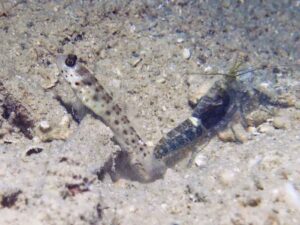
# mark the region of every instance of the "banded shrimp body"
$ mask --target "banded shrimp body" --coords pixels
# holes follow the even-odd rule
[[[263,110],[271,115],[276,107],[290,107],[289,103],[283,97],[287,90],[277,84],[277,75],[266,72],[264,73],[258,73],[261,71],[266,70],[266,66],[255,68],[240,69],[244,62],[236,61],[227,74],[219,73],[211,73],[203,75],[221,75],[221,78],[215,82],[205,95],[198,99],[194,106],[190,117],[171,130],[159,141],[154,150],[154,154],[157,159],[166,161],[168,165],[173,165],[179,160],[181,160],[181,154],[185,154],[185,149],[193,148],[196,143],[206,143],[214,136],[220,132],[230,128],[234,123],[241,123],[245,130],[250,124],[246,117],[255,110]]]

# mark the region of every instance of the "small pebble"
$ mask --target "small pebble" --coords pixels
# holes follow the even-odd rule
[[[204,68],[204,72],[209,73],[213,71],[213,70],[212,66],[207,66]]]
[[[154,143],[151,141],[147,141],[146,145],[147,143],[147,146],[152,147],[154,146]]]
[[[165,83],[166,81],[166,79],[164,78],[159,78],[161,79],[157,79],[156,82],[159,83]]]
[[[195,90],[196,91],[189,91],[189,95],[188,97],[189,103],[193,104],[191,105],[196,105],[199,99],[207,93],[209,89],[213,86],[214,82],[213,81],[209,81],[207,82],[206,82]],[[191,80],[190,81],[191,84],[195,81]]]
[[[281,117],[275,117],[273,120],[273,126],[278,129],[285,129],[289,126],[288,124],[289,122],[287,118]]]
[[[254,127],[258,126],[267,121],[270,116],[268,112],[260,110],[256,110],[250,113],[250,114],[246,116],[246,119],[249,126],[256,126]]]
[[[295,208],[300,211],[300,195],[298,191],[297,191],[292,183],[289,182],[285,184],[284,189],[284,197],[286,202],[291,206]]]
[[[43,130],[44,132],[49,130],[50,129],[50,125],[48,121],[44,120],[40,122],[39,126],[42,132]]]
[[[166,208],[167,210],[168,206],[166,203],[162,203],[164,204],[161,204],[161,208],[165,210]]]
[[[115,88],[120,88],[121,84],[121,81],[116,79],[112,79],[109,83],[110,85],[111,86]]]
[[[273,133],[275,129],[274,128],[274,127],[269,124],[265,123],[266,124],[261,124],[258,128],[258,132],[262,133],[271,134]]]
[[[248,139],[248,135],[244,128],[243,127],[240,123],[239,123],[232,125],[232,130],[235,136],[236,140],[242,143],[245,143]]]
[[[178,38],[177,41],[177,43],[183,43],[184,41],[184,39],[182,38]]]
[[[220,182],[224,185],[226,186],[232,184],[236,177],[236,175],[233,171],[229,170],[225,170],[221,172],[219,176]]]
[[[190,49],[186,48],[184,48],[183,50],[183,54],[182,52],[183,56],[184,59],[189,59],[191,57],[191,53]]]
[[[221,141],[228,142],[232,142],[236,140],[235,137],[235,136],[232,130],[230,129],[226,129],[226,130],[218,132],[218,136]]]
[[[257,128],[253,126],[249,126],[247,129],[247,130],[251,135],[255,135],[256,136],[260,134],[257,130]]]
[[[134,67],[136,67],[142,60],[142,58],[136,58],[132,60],[130,64]]]
[[[290,107],[295,106],[296,102],[296,100],[295,96],[293,96],[289,94],[284,94],[280,96],[279,95],[278,101],[281,103],[287,104]]]
[[[136,206],[131,205],[130,207],[129,205],[129,212],[134,212],[138,210],[134,207]]]
[[[64,115],[62,119],[59,124],[65,127],[68,127],[69,126],[71,121],[69,116],[68,115]]]
[[[204,168],[207,164],[207,158],[206,156],[202,154],[198,154],[195,159],[194,161],[196,166],[200,168]]]
[[[263,158],[261,155],[257,155],[256,157],[249,160],[248,164],[248,168],[251,169],[254,167],[257,167],[255,166],[259,165]]]

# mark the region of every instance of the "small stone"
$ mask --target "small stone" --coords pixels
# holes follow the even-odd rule
[[[283,94],[280,96],[278,98],[279,103],[285,104],[289,106],[290,107],[295,106],[296,102],[296,100],[295,96],[292,95],[288,93],[287,94]]]
[[[229,170],[226,170],[221,172],[219,177],[220,181],[222,184],[227,186],[228,185],[232,184],[236,177],[236,175],[233,171]]]
[[[68,127],[70,124],[70,117],[68,115],[64,115],[62,119],[59,124],[65,127]]]
[[[274,132],[274,127],[269,124],[265,123],[266,124],[261,124],[258,128],[258,132],[262,133],[271,134]]]
[[[106,53],[105,49],[102,49],[100,52],[100,57],[101,59],[105,59],[106,57]]]
[[[166,79],[164,78],[160,78],[155,81],[158,83],[165,83],[166,81]]]
[[[249,126],[247,129],[247,133],[248,131],[251,135],[255,135],[256,136],[260,134],[257,130],[257,128],[253,126]]]
[[[161,204],[161,208],[165,210],[166,208],[167,210],[168,206],[166,203],[162,203],[164,204]]]
[[[204,168],[207,164],[207,158],[206,156],[202,154],[198,154],[195,159],[194,161],[196,166],[200,168]]]
[[[191,53],[190,49],[186,48],[184,48],[183,50],[183,54],[182,52],[183,56],[184,59],[189,59],[191,57]]]
[[[251,169],[254,167],[257,167],[255,166],[259,165],[263,158],[261,155],[257,155],[256,157],[249,160],[248,164],[248,168]]]
[[[136,210],[135,206],[131,205],[130,207],[129,205],[129,212],[135,212],[137,209]]]
[[[212,66],[207,66],[204,68],[204,72],[207,73],[211,73],[213,70]]]
[[[195,106],[198,102],[200,98],[206,94],[213,85],[214,84],[214,80],[211,80],[202,85],[193,91],[191,90],[189,90],[189,93],[188,100],[190,104]],[[191,85],[193,82],[193,80],[191,80]]]
[[[264,225],[280,225],[280,220],[279,220],[277,215],[274,213],[272,214],[270,214],[264,223]]]
[[[110,85],[111,86],[115,88],[120,88],[121,84],[121,81],[116,79],[112,79],[109,83]]]
[[[177,43],[183,43],[184,41],[184,39],[182,38],[178,38],[177,41]]]
[[[70,117],[67,115],[65,115],[59,123],[58,126],[51,127],[47,130],[43,131],[39,125],[39,129],[37,129],[37,138],[44,142],[55,140],[66,140],[70,134],[70,129],[69,129],[71,121]]]
[[[136,67],[142,60],[142,58],[136,58],[132,60],[130,64],[134,67]]]
[[[218,136],[221,141],[228,142],[234,142],[236,140],[235,137],[235,136],[232,130],[231,129],[228,129],[218,132]]]
[[[289,122],[287,118],[281,117],[275,117],[273,120],[273,126],[278,129],[284,129],[288,128],[289,124]]]
[[[39,126],[42,132],[43,130],[44,132],[49,130],[50,129],[50,125],[48,121],[44,120],[40,122]]]
[[[289,182],[285,184],[284,189],[284,198],[287,203],[291,206],[300,211],[300,193],[297,191],[292,183]]]
[[[150,147],[153,147],[154,145],[155,144],[151,141],[147,141],[146,145]]]
[[[256,127],[260,125],[268,120],[270,116],[268,112],[261,110],[256,110],[252,112],[248,115],[246,117],[247,122],[249,126],[254,126]]]
[[[244,128],[243,127],[240,123],[239,123],[232,125],[232,130],[237,141],[241,142],[242,143],[246,142],[248,139],[248,135]]]

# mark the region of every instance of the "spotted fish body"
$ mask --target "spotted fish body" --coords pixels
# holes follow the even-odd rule
[[[110,127],[114,134],[114,138],[120,146],[123,151],[128,155],[131,173],[137,173],[132,177],[141,181],[151,180],[153,176],[157,176],[157,174],[163,165],[155,166],[155,162],[152,162],[152,156],[149,149],[134,129],[124,111],[113,98],[97,80],[93,74],[86,68],[78,63],[76,55],[69,54],[71,55],[61,55],[57,57],[57,65],[62,75],[69,84],[80,101],[95,114],[100,117],[105,124]]]

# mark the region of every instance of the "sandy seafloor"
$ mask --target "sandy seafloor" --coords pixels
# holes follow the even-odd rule
[[[0,82],[1,123],[0,136],[0,224],[73,224],[151,224],[182,225],[186,224],[279,225],[300,224],[300,187],[299,78],[300,48],[300,1],[265,1],[187,1],[183,0],[165,1],[74,1],[2,0],[0,7]],[[252,132],[251,139],[242,144],[234,142],[224,142],[215,137],[204,147],[198,145],[197,165],[186,167],[187,159],[167,171],[164,178],[147,184],[122,179],[114,183],[108,175],[104,176],[99,172],[106,161],[118,148],[111,139],[114,133],[100,121],[88,115],[78,125],[54,96],[59,96],[65,101],[76,101],[72,90],[62,79],[50,53],[74,53],[79,57],[128,112],[130,118],[141,135],[152,146],[168,131],[188,117],[191,112],[188,101],[198,89],[208,84],[211,77],[190,74],[200,73],[210,68],[223,72],[228,71],[237,52],[243,52],[249,67],[264,64],[269,67],[259,73],[278,74],[278,83],[293,96],[295,104],[278,112],[282,129],[275,129],[272,125],[273,117]]]

